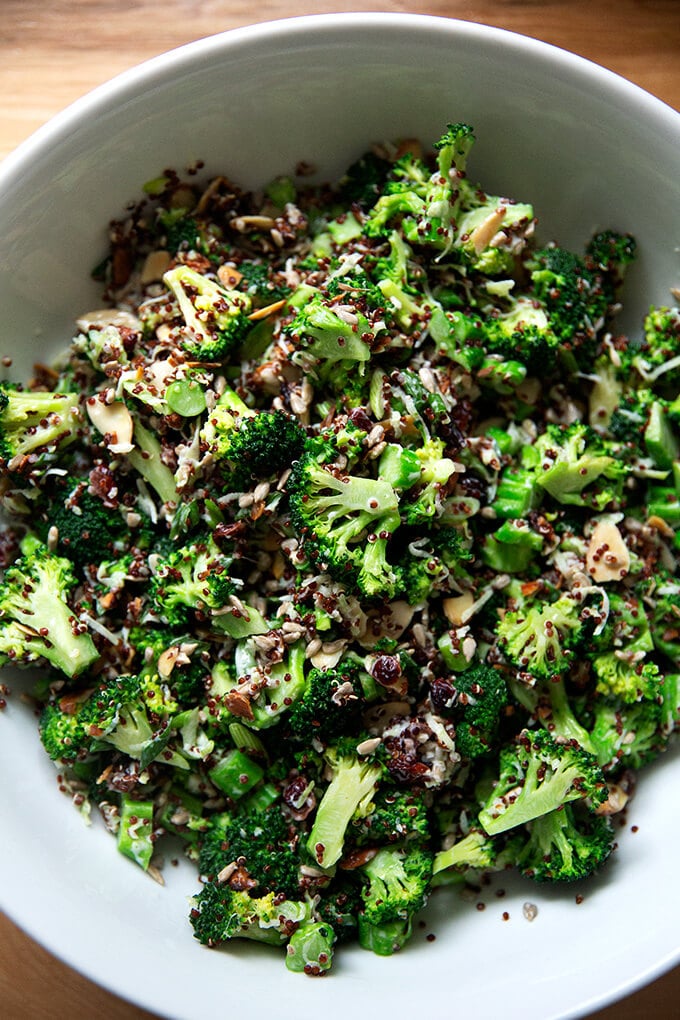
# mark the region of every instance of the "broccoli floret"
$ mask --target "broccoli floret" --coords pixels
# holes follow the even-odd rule
[[[356,308],[356,323],[344,320],[333,307],[325,301],[320,293],[315,293],[307,303],[297,311],[296,315],[286,327],[286,332],[296,343],[299,351],[325,366],[337,362],[346,362],[352,371],[362,371],[362,366],[371,358],[371,345],[374,339],[374,331],[368,318]]]
[[[601,512],[607,505],[620,499],[626,469],[606,443],[588,426],[579,422],[565,426],[549,424],[545,433],[538,438],[532,449],[535,460],[536,482],[561,504],[591,507]]]
[[[430,246],[447,251],[451,248],[464,187],[467,158],[474,141],[473,129],[467,124],[450,124],[435,145],[437,164],[435,173],[430,175],[423,161],[411,154],[407,154],[395,163],[392,173],[393,180],[369,214],[364,229],[369,236],[383,236],[390,233],[395,221],[400,219],[402,232],[409,243]]]
[[[210,822],[206,831],[201,834],[198,865],[201,874],[215,880],[233,864],[237,865],[231,875],[220,879],[234,888],[250,888],[257,896],[272,892],[294,899],[301,895],[298,857],[293,848],[296,841],[295,833],[276,806],[264,811],[240,814],[230,819],[219,816]]]
[[[617,401],[608,422],[603,420],[613,438],[622,443],[628,444],[637,452],[642,452],[643,446],[643,439],[649,420],[651,407],[655,399],[653,392],[646,388],[640,388],[624,394],[617,395]]]
[[[420,475],[416,484],[410,487],[400,508],[401,517],[406,524],[413,526],[429,525],[443,513],[447,485],[457,467],[451,458],[444,456],[445,444],[443,440],[428,438],[415,452],[420,468]]]
[[[487,834],[494,835],[530,821],[557,809],[570,802],[588,797],[593,807],[599,806],[607,797],[606,781],[596,758],[580,747],[569,744],[558,744],[547,731],[541,730],[534,733],[525,730],[518,737],[515,745],[506,746],[500,753],[498,780],[487,802],[479,813],[479,822]]]
[[[559,364],[559,341],[550,327],[549,320],[541,305],[526,297],[521,297],[513,301],[509,309],[487,319],[484,325],[484,346],[489,353],[497,354],[506,359],[517,360],[524,364],[529,372],[543,379],[555,374]]]
[[[304,446],[305,432],[296,420],[281,410],[267,411],[257,411],[248,407],[235,391],[226,386],[201,432],[201,440],[216,460],[228,466],[229,477],[239,487],[249,486],[253,481],[268,478],[290,467],[293,461],[298,458]]]
[[[598,336],[609,310],[610,290],[605,284],[603,273],[577,255],[557,246],[550,246],[535,252],[528,263],[531,274],[533,296],[539,300],[547,312],[551,329],[558,339],[563,352],[569,353],[578,369],[588,372],[600,351]]]
[[[291,287],[277,279],[277,275],[268,263],[245,260],[238,264],[238,271],[243,278],[239,282],[240,289],[244,290],[256,306],[266,306],[278,301],[283,300],[291,293]]]
[[[72,353],[85,356],[92,366],[99,371],[106,373],[108,366],[114,363],[118,365],[128,365],[130,348],[134,343],[134,336],[129,330],[125,334],[116,326],[112,324],[101,326],[92,326],[84,332],[79,334],[73,339],[71,347]]]
[[[634,651],[623,658],[614,651],[609,651],[590,657],[598,693],[620,699],[628,704],[644,699],[653,699],[659,696],[663,683],[663,675],[655,663],[641,658]]]
[[[615,231],[608,229],[595,234],[587,246],[586,253],[587,259],[593,262],[596,267],[611,274],[621,275],[624,267],[636,260],[637,242],[631,234],[621,234]]]
[[[354,843],[358,846],[390,845],[397,842],[402,844],[425,843],[429,840],[430,826],[427,807],[422,796],[400,789],[380,788],[374,797],[368,815],[362,811],[352,820],[349,832]]]
[[[80,717],[79,706],[75,705],[73,711],[65,711],[57,701],[44,706],[40,715],[39,730],[42,743],[50,758],[55,761],[72,762],[78,759],[83,752],[87,750],[91,742],[91,738]]]
[[[366,272],[357,267],[353,268],[340,274],[332,275],[325,286],[324,293],[330,298],[357,306],[361,310],[368,309],[372,311],[379,309],[384,314],[388,312],[385,306],[385,299],[380,288],[374,284]]]
[[[678,686],[680,679],[677,674],[667,674],[659,686],[658,695],[655,699],[641,701],[631,704],[619,699],[600,697],[595,700],[590,721],[593,748],[604,771],[615,775],[626,768],[638,769],[656,759],[667,747],[671,736],[678,722]]]
[[[165,284],[174,295],[184,322],[179,335],[179,346],[195,359],[204,362],[222,362],[239,346],[254,324],[247,318],[252,306],[249,296],[241,292],[224,288],[214,279],[200,273],[186,265],[180,264],[166,272],[163,278]]]
[[[323,896],[319,900],[316,909],[321,920],[327,922],[333,929],[337,943],[346,943],[356,940],[358,925],[358,915],[362,905],[361,893],[359,884],[348,879],[345,874],[341,872],[333,878],[328,886],[324,888]]]
[[[565,804],[560,808],[536,818],[528,824],[529,840],[518,855],[518,866],[524,875],[540,882],[569,882],[588,878],[602,867],[612,851],[614,844],[614,830],[609,818],[583,809],[581,804]]]
[[[355,741],[346,738],[325,750],[324,759],[331,771],[331,779],[318,805],[311,830],[306,843],[308,851],[320,867],[330,869],[341,857],[348,827],[355,813],[368,811],[383,772],[382,766],[358,755]]]
[[[234,655],[234,665],[222,661],[217,663],[213,670],[209,693],[216,706],[223,706],[226,711],[228,722],[233,722],[233,715],[237,715],[244,724],[255,730],[266,729],[279,723],[282,715],[289,712],[308,687],[305,672],[305,643],[300,641],[288,646],[284,657],[276,661],[261,663],[258,659],[251,641],[243,640],[237,643]]]
[[[644,338],[639,351],[634,354],[633,365],[646,384],[662,395],[674,399],[677,395],[680,384],[680,308],[665,306],[652,306],[644,320]]]
[[[485,194],[480,188],[465,196],[464,210],[457,220],[455,250],[465,265],[487,277],[508,277],[514,274],[518,254],[524,246],[534,221],[533,207],[527,203],[512,202],[505,198]]]
[[[473,759],[490,753],[494,745],[503,711],[508,702],[508,693],[506,681],[499,671],[483,663],[478,663],[459,673],[452,680],[455,691],[455,738],[456,750],[465,759]]]
[[[532,688],[518,680],[511,683],[512,690],[518,702],[531,713],[538,722],[542,725],[557,739],[563,742],[575,742],[591,753],[596,753],[596,748],[590,733],[580,722],[567,689],[567,678],[563,675],[555,674],[546,680],[539,680]]]
[[[641,652],[651,652],[654,646],[645,607],[640,599],[630,592],[623,594],[612,591],[608,596],[609,611],[605,625],[593,639],[593,648],[602,651],[617,649],[626,653]]]
[[[186,209],[163,210],[159,217],[159,225],[161,229],[161,237],[165,236],[165,244],[169,252],[176,252],[183,250],[203,251],[205,247],[203,242],[204,226],[192,215],[188,215]]]
[[[309,743],[314,739],[328,742],[352,729],[358,723],[364,704],[364,698],[359,676],[359,666],[352,661],[341,661],[335,668],[324,670],[312,668],[307,676],[305,690],[292,706],[288,715],[288,728],[294,739]]]
[[[231,575],[231,558],[222,552],[211,537],[207,536],[203,539],[196,539],[188,545],[176,550],[158,562],[149,586],[149,594],[152,608],[164,622],[173,627],[185,627],[198,613],[204,616],[229,604],[230,596],[237,590]]]
[[[41,523],[41,533],[54,528],[51,534],[56,536],[56,550],[66,556],[77,566],[82,567],[91,563],[98,563],[105,557],[119,551],[129,531],[120,512],[116,509],[106,506],[99,497],[89,490],[89,479],[69,479],[63,490],[64,498],[60,495],[48,508]]]
[[[23,391],[7,383],[0,382],[0,466],[12,472],[23,472],[31,469],[38,463],[43,463],[46,458],[54,459],[54,454],[77,439],[83,424],[79,404],[79,396],[75,393],[57,393],[46,391]]]
[[[433,863],[433,853],[422,847],[395,847],[382,848],[361,870],[361,875],[365,882],[362,892],[363,908],[359,914],[358,932],[360,945],[380,955],[390,955],[403,947],[411,935],[414,916],[426,904],[431,886]]]
[[[154,629],[147,625],[131,628],[128,637],[129,643],[142,656],[144,665],[140,669],[140,675],[155,677],[162,676],[178,703],[183,706],[192,705],[203,700],[207,684],[210,678],[210,668],[207,662],[209,646],[188,633],[180,635],[172,631]]]
[[[368,597],[393,597],[399,586],[398,574],[387,560],[387,543],[399,525],[398,498],[394,488],[385,480],[345,474],[332,465],[338,454],[336,443],[329,436],[307,441],[304,453],[294,466],[287,484],[293,525],[314,558],[327,570],[346,583],[353,583]]]
[[[446,592],[458,581],[467,577],[466,565],[474,558],[472,552],[465,547],[466,539],[456,527],[452,525],[429,530],[426,536],[416,539],[414,544],[407,545],[398,563],[405,598],[410,605],[417,605],[432,596],[433,592],[438,591]]]
[[[581,604],[570,595],[563,595],[556,602],[531,605],[506,612],[497,627],[497,636],[503,652],[521,674],[527,674],[532,678],[549,678],[568,669],[574,658],[574,646],[578,639],[582,628],[580,617]]]
[[[407,190],[408,184],[402,186],[400,181],[399,190],[393,190],[389,186],[370,211],[364,225],[364,230],[368,237],[383,237],[391,234],[395,221],[402,220],[404,232],[410,239],[417,234],[416,222],[423,217],[425,209],[424,198],[414,190]]]
[[[167,748],[172,731],[169,721],[165,719],[156,725],[149,716],[149,683],[133,675],[123,675],[106,681],[92,693],[80,710],[80,719],[90,736],[111,745],[131,758],[138,759],[143,769],[159,757],[165,763],[182,768],[188,767],[184,758]]]
[[[70,677],[75,677],[85,671],[99,656],[96,646],[69,605],[68,599],[76,581],[70,561],[49,551],[47,547],[30,535],[22,543],[22,555],[6,572],[0,587],[0,622],[14,621],[14,636],[21,636],[11,660],[16,664],[34,662],[38,657],[47,661]]]
[[[390,162],[373,152],[369,151],[351,164],[339,182],[338,189],[338,199],[345,208],[355,203],[362,209],[368,209],[374,205],[383,187],[391,166]]]
[[[301,901],[284,899],[272,892],[260,897],[250,896],[247,892],[234,890],[227,884],[210,881],[203,885],[199,893],[192,902],[190,918],[195,938],[204,945],[214,947],[233,938],[244,938],[272,945],[284,945],[298,926],[311,918],[309,903]]]

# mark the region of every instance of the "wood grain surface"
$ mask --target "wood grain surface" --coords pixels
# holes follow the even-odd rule
[[[343,11],[384,11],[434,14],[497,26],[538,38],[586,57],[626,77],[674,107],[680,110],[680,3],[676,0],[521,0],[405,2],[342,3],[266,0],[255,6],[240,0],[83,0],[0,0],[0,159],[5,156],[49,118],[77,98],[119,72],[168,49],[214,33],[256,22],[303,14]],[[6,1020],[150,1020],[151,1015],[99,988],[49,954],[0,914],[0,1016]],[[676,969],[623,1001],[593,1015],[592,1020],[676,1020],[680,1015],[680,969]]]

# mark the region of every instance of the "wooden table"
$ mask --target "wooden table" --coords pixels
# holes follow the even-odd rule
[[[135,0],[129,4],[114,0],[0,0],[0,158],[4,157],[35,129],[77,97],[121,71],[170,48],[221,31],[258,21],[300,14],[367,10],[404,11],[460,18],[501,27],[542,39],[589,58],[628,78],[680,110],[680,11],[677,0],[490,0],[434,0],[430,2],[347,2],[336,5],[326,0],[307,3],[262,0],[254,10],[243,0]],[[110,1020],[149,1020],[151,1015],[110,995],[66,967],[0,915],[0,1015],[8,1020],[91,1020],[95,1017]],[[680,1014],[680,967],[617,1005],[597,1013],[591,1020],[636,1020],[645,1015],[657,1020],[675,1020]]]

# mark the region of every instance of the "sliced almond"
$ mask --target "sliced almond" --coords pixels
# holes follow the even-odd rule
[[[657,515],[653,515],[648,518],[647,524],[668,538],[673,538],[675,533],[672,527],[661,517]]]
[[[141,270],[140,277],[140,282],[145,285],[146,284],[160,281],[170,265],[171,261],[171,257],[169,252],[165,250],[158,250],[149,253],[146,258]]]
[[[167,649],[159,656],[158,663],[158,671],[160,676],[165,679],[170,676],[178,659],[180,652],[179,646],[173,645]]]
[[[630,792],[626,790],[621,786],[617,784],[609,784],[609,792],[607,800],[597,807],[596,813],[600,815],[609,815],[616,814],[622,811],[626,805],[630,797]]]
[[[480,224],[471,233],[469,239],[473,246],[476,254],[480,254],[483,250],[487,248],[501,226],[506,214],[506,206],[499,206]]]
[[[286,303],[285,299],[283,299],[258,309],[247,317],[252,321],[259,321],[279,311]]]
[[[133,430],[133,420],[127,407],[123,402],[117,401],[107,404],[96,398],[91,398],[86,401],[87,413],[92,423],[105,438],[107,447],[114,453],[129,453],[134,447],[132,442]]]
[[[76,324],[80,330],[85,331],[91,328],[102,328],[111,325],[117,327],[123,327],[135,330],[140,330],[140,321],[136,316],[126,310],[118,309],[98,309],[83,314],[76,320]]]
[[[628,573],[630,565],[630,554],[619,528],[611,521],[604,520],[598,523],[592,533],[586,555],[586,568],[590,577],[598,583],[604,583],[619,580]]]
[[[474,604],[474,596],[472,592],[465,592],[461,595],[456,597],[451,597],[443,600],[443,607],[444,613],[447,619],[453,626],[458,627],[465,624],[471,614],[471,610]]]
[[[224,697],[224,703],[230,713],[236,717],[252,720],[254,716],[250,699],[240,691],[232,690]]]
[[[224,264],[222,264],[217,271],[217,277],[222,285],[229,289],[233,288],[240,282],[243,277],[242,273],[234,267]]]

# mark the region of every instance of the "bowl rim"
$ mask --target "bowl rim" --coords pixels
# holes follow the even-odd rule
[[[568,49],[513,30],[463,19],[436,15],[371,11],[347,12],[299,15],[264,21],[225,30],[175,46],[122,71],[76,98],[34,131],[0,161],[0,198],[35,160],[37,155],[65,142],[92,117],[113,109],[130,98],[142,95],[153,87],[162,85],[199,59],[241,47],[284,38],[320,37],[351,29],[379,30],[386,27],[413,33],[448,32],[462,38],[490,42],[525,53],[537,64],[548,64],[566,75],[587,79],[604,87],[612,103],[634,100],[641,113],[648,113],[680,134],[680,112],[622,75]],[[158,1009],[144,998],[116,985],[112,974],[100,975],[91,964],[78,960],[68,947],[42,935],[37,925],[21,918],[20,897],[0,889],[0,909],[19,927],[63,962],[113,994],[148,1009]],[[636,972],[607,991],[591,997],[577,1008],[559,1014],[562,1018],[580,1016],[613,1003],[669,971],[680,962],[680,946],[641,972]]]
[[[406,28],[411,32],[425,32],[437,29],[473,39],[495,39],[502,45],[523,49],[532,59],[559,65],[560,69],[590,76],[608,86],[611,92],[633,96],[650,114],[669,119],[680,131],[680,112],[619,73],[563,47],[505,28],[483,24],[469,20],[430,14],[377,12],[306,14],[259,22],[226,30],[190,41],[150,57],[104,81],[71,102],[36,129],[0,161],[0,194],[11,181],[33,162],[36,153],[64,140],[92,114],[103,113],[131,96],[147,90],[152,80],[158,85],[202,56],[208,57],[220,51],[279,37],[339,31],[350,26],[373,30],[379,27]]]

